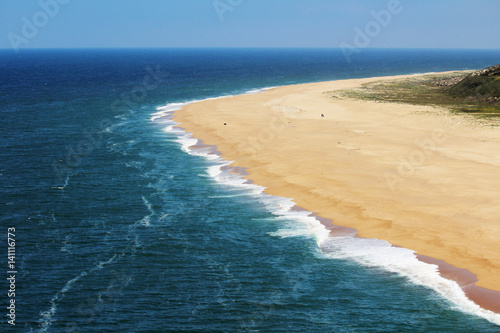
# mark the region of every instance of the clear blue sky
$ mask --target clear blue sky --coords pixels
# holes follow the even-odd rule
[[[386,9],[391,0],[64,0],[0,0],[0,48],[11,48],[14,39],[20,49],[26,48],[123,47],[338,47],[343,42],[353,45],[356,36],[355,27],[364,30],[367,26],[373,28],[368,47],[437,48],[500,48],[500,0],[400,0],[402,11],[392,16],[386,26],[377,23],[371,13]],[[56,9],[42,11],[41,3],[54,3],[55,1],[66,2]],[[24,27],[27,23],[40,25],[35,32]],[[219,12],[215,9],[214,2],[219,4]]]

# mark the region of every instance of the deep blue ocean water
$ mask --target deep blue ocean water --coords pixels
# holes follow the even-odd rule
[[[15,228],[16,251],[15,258],[15,328],[8,323],[8,263],[3,259],[1,272],[2,332],[359,332],[499,332],[498,318],[478,311],[454,293],[453,286],[439,290],[440,281],[426,264],[416,265],[408,252],[392,252],[376,241],[343,239],[321,242],[305,216],[284,213],[284,200],[268,198],[249,186],[231,186],[217,170],[217,161],[187,151],[187,134],[172,131],[168,119],[153,116],[177,103],[242,93],[266,87],[338,79],[482,68],[500,63],[500,51],[430,50],[365,50],[348,64],[339,50],[259,49],[171,49],[157,50],[24,50],[17,55],[10,51],[0,51],[0,171],[1,249],[7,257],[7,227]]]

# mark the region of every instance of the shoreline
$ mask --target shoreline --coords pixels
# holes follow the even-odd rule
[[[456,267],[444,261],[430,257],[416,254],[416,258],[420,261],[429,264],[438,266],[439,275],[444,278],[456,282],[460,288],[470,300],[484,309],[500,314],[500,291],[492,290],[475,286],[475,284],[478,280],[476,275],[466,269]],[[331,220],[319,216],[315,213],[311,214],[324,225],[327,229],[331,231],[330,237],[342,237],[348,235],[353,235],[353,237],[357,237],[358,230],[352,228],[339,226],[334,225]]]
[[[493,290],[475,286],[475,284],[478,280],[476,275],[466,269],[456,267],[442,260],[423,255],[415,254],[417,260],[424,263],[437,266],[439,275],[448,280],[456,282],[467,298],[484,309],[500,314],[500,291]],[[348,227],[336,225],[329,219],[322,217],[315,213],[295,205],[289,210],[294,211],[309,213],[308,217],[313,217],[329,231],[329,237],[349,237],[364,238],[358,236],[358,230]],[[227,165],[221,167],[221,171],[231,173],[247,180],[244,184],[254,184],[254,182],[246,177],[251,175],[245,171],[245,167],[235,167]],[[209,151],[209,153],[220,157],[222,156],[215,145],[205,145],[202,140],[198,139],[198,143],[189,147],[196,151]],[[398,246],[391,244],[393,248]]]
[[[198,142],[195,148],[200,148],[208,146],[211,151],[216,151],[223,157],[236,162],[225,168],[234,168],[234,172],[240,173],[250,182],[266,187],[266,193],[283,197],[292,198],[297,204],[297,209],[303,209],[299,207],[307,207],[303,210],[314,212],[315,217],[325,226],[330,230],[334,231],[343,235],[355,233],[362,234],[358,237],[367,238],[374,238],[388,240],[383,237],[371,237],[371,232],[366,232],[367,229],[389,229],[382,223],[375,223],[375,225],[367,225],[368,228],[357,227],[346,223],[338,223],[339,219],[327,213],[326,214],[320,210],[312,210],[306,199],[302,202],[297,202],[295,195],[288,195],[286,194],[296,193],[296,189],[285,188],[276,185],[276,181],[272,180],[273,177],[262,178],[262,171],[256,173],[253,169],[262,169],[262,165],[258,165],[258,163],[245,163],[244,158],[234,158],[232,153],[228,154],[229,151],[242,150],[248,155],[255,157],[258,153],[262,153],[263,147],[266,143],[265,134],[271,139],[270,133],[276,136],[280,135],[279,131],[288,130],[283,127],[293,122],[314,120],[307,113],[304,117],[299,117],[303,110],[292,104],[286,104],[283,108],[280,100],[271,106],[278,107],[277,111],[285,114],[276,113],[274,118],[272,113],[267,113],[269,121],[267,125],[268,131],[254,134],[253,139],[254,144],[249,147],[247,142],[242,143],[248,147],[243,147],[236,142],[227,143],[225,139],[232,136],[225,136],[223,132],[229,126],[233,125],[232,121],[236,119],[227,112],[232,108],[228,108],[219,111],[217,120],[228,119],[225,126],[221,123],[213,123],[217,118],[212,116],[203,118],[209,124],[202,124],[198,121],[193,121],[187,117],[186,109],[191,109],[193,105],[206,104],[201,109],[206,109],[207,106],[213,108],[215,105],[206,105],[208,102],[213,104],[214,100],[210,100],[188,105],[183,107],[181,112],[177,111],[174,114],[174,119],[181,124],[177,125],[190,133],[195,137],[204,140]],[[458,283],[469,299],[484,308],[492,311],[496,313],[500,313],[500,293],[494,289],[487,288],[475,285],[478,280],[475,274],[470,270],[464,269],[450,263],[442,258],[437,259],[430,253],[416,250],[417,259],[426,263],[437,265],[441,276],[454,281]],[[305,84],[273,88],[264,92],[259,94],[259,96],[273,91],[285,89],[296,89],[292,92],[297,96],[297,88],[307,88],[314,86],[320,86],[318,90],[329,91],[324,89],[329,85],[341,82],[346,83],[348,88],[359,86],[360,82],[370,82],[374,81],[408,77],[418,75],[429,75],[427,74],[411,74],[413,75],[394,76],[363,79],[356,79]],[[240,96],[229,97],[215,102],[217,104],[225,104],[228,100],[257,95],[238,95]],[[395,246],[413,249],[413,246],[405,246],[404,242],[400,242],[388,241]],[[349,146],[340,147],[349,154],[356,151],[356,147]],[[238,125],[244,124],[249,120],[244,113],[237,115],[245,119]],[[191,117],[196,113],[196,116],[200,116],[200,111],[198,108],[197,112],[191,113]],[[344,114],[341,118],[337,117],[336,121],[341,121],[346,119]],[[309,98],[310,96],[305,96],[309,99],[308,102],[314,104],[315,100]],[[371,104],[368,102],[354,102],[358,104]],[[342,145],[342,141],[337,141],[338,145]],[[267,106],[261,103],[259,107]],[[330,222],[331,221],[336,221],[337,225]],[[262,128],[262,126],[257,125],[257,128]],[[286,96],[286,93],[278,97]],[[343,84],[342,89],[347,87]],[[254,100],[252,105],[256,105]],[[221,114],[224,118],[219,118]],[[320,163],[319,159],[315,162]],[[275,99],[276,95],[271,97]],[[204,141],[209,143],[205,145]],[[354,213],[351,210],[350,215]],[[319,97],[317,93],[315,97]],[[275,172],[272,176],[276,176]],[[221,133],[218,133],[219,128]]]

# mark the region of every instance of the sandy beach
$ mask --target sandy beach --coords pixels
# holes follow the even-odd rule
[[[232,166],[245,168],[248,179],[266,188],[266,193],[293,199],[299,207],[315,213],[339,226],[357,229],[359,237],[383,239],[394,245],[414,250],[422,261],[439,264],[442,275],[457,281],[471,299],[485,308],[500,313],[500,203],[500,133],[497,128],[468,115],[454,114],[447,110],[426,106],[331,98],[331,91],[360,87],[364,83],[405,77],[391,77],[345,80],[279,87],[258,94],[221,98],[187,105],[175,113],[174,120],[185,130],[208,145],[215,145],[224,158],[234,162]]]

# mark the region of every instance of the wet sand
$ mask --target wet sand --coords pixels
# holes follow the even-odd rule
[[[394,245],[414,250],[422,261],[437,264],[442,275],[458,282],[470,298],[483,307],[500,313],[500,175],[500,130],[467,115],[455,115],[444,109],[403,104],[372,102],[331,98],[328,92],[359,87],[362,83],[406,77],[393,77],[346,80],[280,87],[255,95],[244,95],[189,104],[175,113],[174,119],[183,128],[208,145],[214,145],[224,158],[235,162],[230,166],[244,169],[248,174],[246,178],[266,188],[266,193],[293,199],[299,207],[318,214],[324,224],[331,225],[332,235],[357,231],[359,237],[383,239]]]

